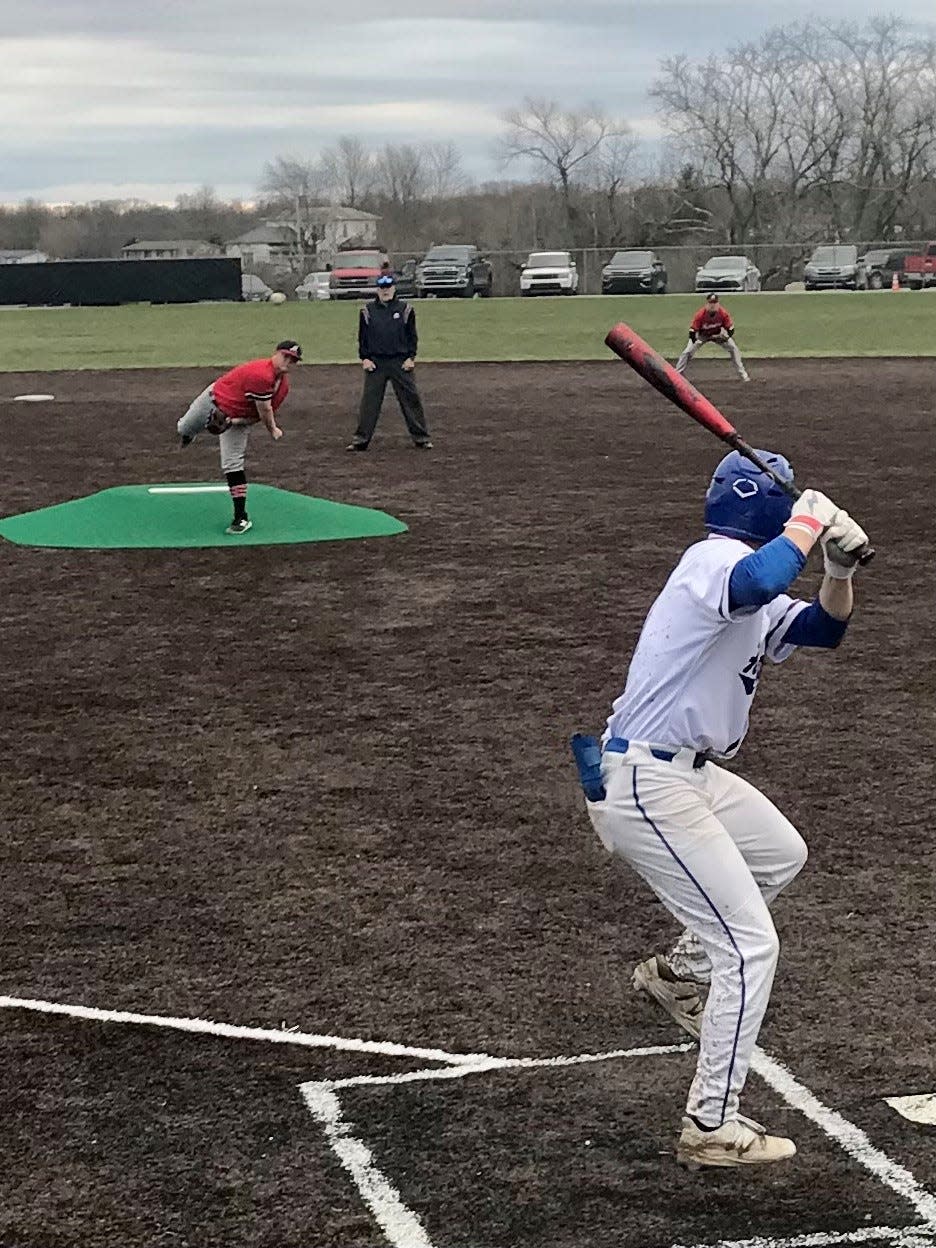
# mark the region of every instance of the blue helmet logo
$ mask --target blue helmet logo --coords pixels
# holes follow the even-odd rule
[[[731,451],[716,467],[705,497],[705,526],[709,531],[763,544],[780,535],[791,514],[793,501],[773,479],[736,451]],[[757,454],[785,481],[793,482],[793,469],[785,457],[770,451],[758,450]]]

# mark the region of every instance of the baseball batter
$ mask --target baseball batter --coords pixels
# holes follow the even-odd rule
[[[302,349],[296,341],[286,340],[278,344],[272,356],[247,362],[230,370],[206,388],[193,402],[177,423],[181,448],[187,447],[202,430],[218,435],[222,471],[227,481],[233,505],[233,520],[226,532],[237,537],[253,528],[247,512],[247,481],[245,459],[250,427],[262,422],[275,442],[283,436],[275,415],[289,394],[288,374],[291,364],[302,359]]]
[[[792,1140],[773,1136],[739,1113],[739,1099],[768,1001],[778,957],[778,939],[768,906],[804,865],[808,853],[799,832],[753,785],[717,764],[734,756],[747,733],[750,710],[764,662],[781,663],[799,647],[835,648],[842,641],[853,607],[852,576],[866,535],[856,522],[818,490],[806,489],[795,504],[767,475],[734,451],[718,464],[704,500],[707,538],[693,543],[685,552],[649,611],[630,664],[624,690],[613,704],[599,752],[595,738],[574,738],[590,819],[606,850],[629,862],[686,930],[671,954],[654,956],[635,969],[635,988],[648,993],[701,1042],[678,1143],[677,1160],[691,1166],[737,1166],[775,1162],[796,1153]],[[787,595],[815,544],[821,544],[825,574],[817,598],[810,603]],[[816,736],[807,713],[791,733],[798,748]],[[763,450],[758,454],[788,481],[793,471],[784,457]],[[709,988],[703,1008],[701,985]]]
[[[733,336],[735,327],[730,314],[720,303],[719,296],[714,292],[707,295],[706,302],[694,315],[690,324],[689,337],[687,344],[675,365],[678,372],[684,373],[687,365],[705,343],[713,343],[721,348],[729,355],[740,379],[746,382],[750,380],[743,363],[741,355]]]

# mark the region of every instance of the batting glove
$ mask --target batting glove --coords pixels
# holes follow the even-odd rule
[[[843,510],[839,510],[835,520],[821,539],[825,574],[834,579],[851,579],[857,566],[859,552],[868,542],[867,533]]]
[[[838,506],[825,495],[816,490],[807,487],[793,505],[791,517],[786,527],[796,528],[815,538],[820,538],[824,530],[833,524],[840,512]]]

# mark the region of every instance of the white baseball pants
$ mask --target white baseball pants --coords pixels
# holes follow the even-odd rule
[[[748,378],[739,349],[733,338],[729,337],[723,342],[716,339],[703,339],[699,337],[694,341],[690,339],[676,363],[675,368],[681,374],[700,348],[709,343],[720,347],[731,359],[738,376],[743,380],[747,380]]]
[[[244,470],[250,422],[234,421],[219,437],[219,447],[222,474]],[[180,435],[195,437],[205,429],[215,408],[211,385],[197,396],[186,412],[177,423],[177,430]]]
[[[807,858],[806,846],[796,829],[765,796],[743,779],[711,763],[694,769],[694,751],[681,748],[671,763],[653,757],[647,744],[631,742],[626,754],[605,752],[601,763],[607,798],[601,803],[587,803],[591,821],[606,850],[625,859],[640,874],[674,916],[700,942],[711,965],[711,984],[702,1024],[699,1056],[686,1110],[704,1126],[714,1127],[737,1116],[739,1098],[769,999],[780,947],[767,904],[799,873]]]

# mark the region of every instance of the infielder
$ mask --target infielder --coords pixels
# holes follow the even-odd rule
[[[274,416],[289,393],[288,371],[292,363],[302,360],[302,349],[296,341],[288,340],[279,343],[271,357],[249,361],[230,370],[206,388],[194,401],[177,423],[181,448],[186,447],[204,430],[219,436],[221,467],[227,481],[233,503],[234,517],[226,532],[231,535],[242,535],[253,527],[247,513],[247,479],[245,469],[245,458],[250,426],[262,422],[275,442],[283,436]]]
[[[684,373],[687,365],[703,345],[710,343],[720,346],[730,357],[740,379],[746,382],[750,380],[744,366],[740,352],[734,340],[734,324],[729,313],[720,303],[718,295],[713,292],[707,295],[705,304],[695,313],[690,324],[689,337],[687,344],[675,365],[677,372]]]
[[[591,821],[606,850],[628,861],[686,930],[669,956],[656,955],[636,968],[634,986],[649,994],[701,1043],[678,1142],[677,1160],[691,1166],[737,1166],[775,1162],[795,1154],[793,1141],[772,1135],[739,1113],[739,1100],[771,990],[780,947],[768,905],[804,866],[808,851],[798,831],[761,792],[717,763],[735,756],[747,731],[750,710],[764,660],[781,663],[799,647],[835,648],[843,638],[853,607],[852,577],[866,534],[848,514],[815,489],[806,489],[795,504],[768,476],[734,451],[717,466],[705,498],[706,539],[695,542],[685,552],[649,611],[630,664],[625,689],[613,704],[600,751],[594,737],[573,739]],[[825,572],[817,600],[810,603],[787,595],[815,543],[821,543]],[[790,482],[793,471],[784,457],[761,450],[761,457]],[[797,749],[816,735],[806,714],[792,732]],[[700,988],[709,985],[704,1008]]]

